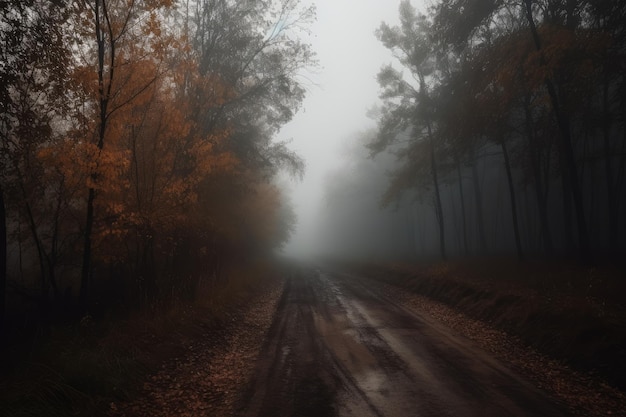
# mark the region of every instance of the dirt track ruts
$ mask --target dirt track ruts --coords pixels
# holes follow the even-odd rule
[[[262,416],[423,416],[566,416],[564,408],[514,372],[466,339],[454,334],[447,328],[407,310],[371,287],[371,282],[355,276],[303,267],[295,270],[288,280],[267,338],[258,360],[254,379],[243,393],[238,413],[241,417]]]

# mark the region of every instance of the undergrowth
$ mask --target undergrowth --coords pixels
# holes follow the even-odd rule
[[[151,306],[134,312],[123,318],[111,313],[97,320],[88,316],[77,322],[54,325],[39,330],[40,335],[30,338],[28,343],[20,343],[8,346],[2,354],[2,375],[0,379],[0,415],[9,417],[36,416],[104,416],[111,403],[126,400],[136,395],[147,375],[167,359],[183,354],[189,341],[202,337],[211,337],[223,327],[229,313],[250,299],[268,279],[275,279],[275,266],[266,261],[258,261],[244,265],[230,267],[219,281],[199,283],[194,300],[175,300],[164,306]]]

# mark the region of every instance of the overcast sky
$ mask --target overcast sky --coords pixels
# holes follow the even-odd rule
[[[323,199],[323,185],[328,172],[341,161],[339,154],[343,143],[356,132],[375,126],[374,122],[366,116],[367,110],[378,102],[378,87],[376,76],[381,66],[392,61],[391,55],[376,38],[374,33],[382,21],[395,25],[398,21],[398,9],[400,0],[318,0],[313,2],[317,9],[317,20],[312,27],[312,37],[308,39],[316,53],[321,68],[309,77],[318,85],[311,85],[301,111],[280,132],[280,139],[292,138],[291,148],[305,158],[307,165],[306,176],[302,182],[292,184],[291,198],[299,220],[298,228],[286,250],[292,252],[307,250],[307,240],[315,226],[316,217]],[[421,2],[414,0],[412,4],[421,10]]]

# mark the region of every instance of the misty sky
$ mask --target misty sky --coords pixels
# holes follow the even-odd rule
[[[367,110],[378,102],[378,87],[376,76],[382,65],[392,61],[391,55],[376,38],[374,33],[382,21],[395,25],[398,21],[398,9],[400,0],[319,0],[314,2],[317,8],[317,20],[312,27],[312,37],[308,39],[316,53],[321,68],[309,76],[316,85],[311,85],[301,111],[280,132],[280,139],[292,138],[291,147],[307,161],[307,172],[303,181],[293,184],[291,198],[299,220],[298,228],[285,250],[291,252],[307,250],[307,238],[315,227],[316,215],[322,202],[323,186],[328,171],[339,164],[342,143],[356,132],[375,126],[375,122],[367,117]],[[422,10],[421,2],[414,0],[411,4]]]

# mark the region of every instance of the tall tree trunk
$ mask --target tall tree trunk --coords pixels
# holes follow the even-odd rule
[[[611,126],[611,120],[609,98],[609,89],[610,85],[608,73],[608,69],[605,69],[603,91],[603,114],[604,118],[602,126],[603,136],[603,146],[607,193],[608,205],[609,235],[609,251],[614,255],[617,251],[618,246],[619,218],[619,213],[617,207],[617,197],[619,194],[619,190],[615,189],[615,185],[612,161],[613,156],[610,142]]]
[[[17,225],[17,233],[18,255],[18,265],[19,275],[19,277],[21,281],[24,277],[24,271],[23,252],[22,237],[21,222],[18,218]]]
[[[85,222],[84,240],[82,264],[81,275],[81,280],[79,297],[81,308],[85,313],[88,309],[91,281],[91,272],[92,242],[91,243],[94,215],[95,188],[89,188],[88,193],[87,206],[87,210]]]
[[[468,241],[467,236],[467,227],[465,206],[464,195],[463,181],[462,177],[461,166],[458,156],[455,155],[455,160],[457,171],[460,199],[461,206],[462,226],[463,241],[464,249],[464,253],[466,256],[469,255]]]
[[[536,197],[542,236],[543,248],[544,252],[549,256],[553,256],[553,245],[549,225],[547,210],[547,194],[544,190],[540,156],[540,150],[537,145],[537,141],[535,137],[533,126],[532,116],[530,108],[530,99],[527,95],[524,101],[525,123],[527,132],[529,155],[533,177],[535,195]]]
[[[584,210],[582,191],[578,176],[577,165],[574,157],[569,119],[566,114],[562,111],[555,85],[550,77],[546,77],[545,84],[549,95],[553,110],[561,136],[561,144],[560,148],[566,163],[567,173],[567,177],[570,187],[576,213],[576,217],[578,229],[580,252],[583,262],[590,262],[590,254],[589,237]],[[532,0],[524,0],[526,11],[526,16],[537,51],[540,53],[540,65],[546,65],[540,38],[534,20],[532,13]]]
[[[108,116],[108,108],[114,77],[116,40],[113,35],[110,22],[107,28],[103,27],[103,21],[108,22],[108,12],[106,3],[102,0],[96,0],[93,8],[97,49],[98,69],[99,126],[97,147],[101,151],[104,145]],[[95,189],[92,185],[88,191],[87,206],[85,222],[84,242],[81,275],[80,302],[83,312],[87,312],[90,293],[91,279],[92,238],[94,215],[94,203],[96,195]],[[106,63],[106,35],[104,30],[108,30],[110,53]],[[91,172],[91,181],[95,183],[98,179],[97,172]],[[105,72],[108,68],[108,76],[105,84]]]
[[[7,238],[6,215],[6,210],[4,198],[4,191],[1,185],[0,187],[0,340],[2,340],[4,333],[4,321],[6,305],[6,296],[7,270]]]
[[[59,222],[63,197],[62,189],[64,188],[65,179],[62,179],[59,189],[59,193],[57,197],[57,203],[55,209],[54,219],[51,238],[49,254],[46,254],[50,282],[52,283],[56,301],[60,301],[60,294],[57,285],[56,268],[58,259],[58,246],[60,230],[59,227]]]
[[[428,121],[428,132],[430,144],[431,171],[435,192],[435,211],[438,223],[440,240],[440,252],[443,260],[447,260],[445,240],[444,220],[441,199],[439,186],[438,173],[435,155],[435,144],[430,123]]]
[[[475,157],[473,157],[471,169],[472,171],[473,187],[476,206],[476,215],[479,234],[479,240],[481,253],[486,253],[487,249],[487,245],[485,231],[483,213],[483,206],[482,195],[477,167],[476,168],[477,161]]]
[[[48,297],[49,289],[49,283],[52,283],[56,296],[56,283],[46,279],[46,253],[39,235],[33,214],[24,183],[24,179],[20,169],[15,165],[15,172],[17,175],[19,187],[24,205],[26,217],[28,222],[29,229],[31,233],[37,251],[40,274],[41,294],[42,302],[46,302]]]
[[[566,164],[562,155],[560,159],[561,169],[561,182],[563,207],[564,221],[564,227],[565,243],[566,249],[570,252],[575,252],[575,240],[573,230],[572,212],[573,214],[572,205],[572,193],[571,182],[569,181]]]
[[[40,270],[40,277],[42,302],[47,302],[50,287],[52,287],[54,297],[57,298],[59,294],[54,271],[50,262],[50,258],[42,242],[31,206],[29,202],[28,194],[26,191],[24,178],[20,169],[15,165],[15,172],[17,176],[20,190],[30,231],[37,250],[38,259]],[[46,265],[50,266],[46,274]]]
[[[142,278],[143,292],[143,298],[149,302],[154,300],[158,291],[156,277],[156,269],[154,251],[154,232],[150,230],[148,231],[144,231],[142,239],[142,250],[140,274]]]
[[[621,149],[619,153],[621,155],[617,169],[615,181],[615,187],[616,194],[615,209],[619,215],[621,203],[621,198],[623,194],[622,190],[623,190],[624,181],[626,170],[626,128],[623,129],[622,144]],[[620,248],[621,243],[620,240],[621,233],[617,233],[617,248]],[[621,226],[618,222],[615,226]]]
[[[515,191],[512,175],[509,157],[505,141],[501,139],[501,145],[503,153],[506,171],[509,190],[512,214],[512,218],[514,231],[517,254],[520,261],[524,259],[521,242],[518,220],[517,207]]]
[[[431,172],[435,193],[434,198],[435,212],[438,224],[440,240],[440,252],[443,260],[447,259],[446,253],[445,236],[444,219],[438,179],[438,172],[435,153],[435,140],[433,135],[431,121],[430,117],[426,117],[426,121],[427,133],[430,146]],[[424,102],[428,102],[428,94],[424,76],[422,73],[419,73],[420,87],[420,94]]]
[[[416,245],[415,243],[416,235],[414,222],[412,210],[412,206],[409,204],[408,208],[406,211],[406,220],[407,228],[406,226],[407,234],[407,248],[408,258],[411,259],[415,257],[416,251]]]

